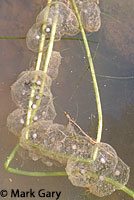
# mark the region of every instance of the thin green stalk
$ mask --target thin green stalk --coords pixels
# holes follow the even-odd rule
[[[118,77],[112,76],[110,76],[97,74],[98,78],[99,77],[110,79],[123,80],[125,80],[134,79],[134,76],[123,77],[122,75],[122,77],[116,76]]]
[[[44,177],[49,176],[67,176],[67,173],[65,171],[59,172],[37,172],[25,171],[13,168],[10,168],[9,166],[15,155],[19,147],[19,145],[18,143],[11,153],[4,165],[5,168],[8,172],[17,174],[21,175],[30,176],[38,177],[37,176],[43,177],[44,175]],[[134,198],[134,191],[133,191],[125,186],[114,180],[110,178],[106,177],[104,177],[104,181],[105,181],[115,186],[119,189],[123,191],[127,194],[133,198]],[[96,173],[91,173],[90,176],[92,176],[94,178],[99,178],[99,175],[95,174]],[[79,159],[79,162],[83,162],[88,163],[88,160]],[[75,159],[78,161],[78,158],[73,158],[71,155],[71,159]],[[90,160],[89,163],[91,162]]]
[[[103,123],[102,110],[100,96],[97,82],[95,72],[92,58],[89,47],[85,32],[82,24],[78,9],[76,5],[75,0],[72,0],[72,4],[77,18],[79,23],[80,30],[83,38],[83,40],[85,47],[87,55],[88,61],[90,66],[91,74],[93,80],[93,84],[95,93],[97,108],[98,114],[98,126],[97,137],[96,142],[100,142],[101,141],[102,131]]]
[[[58,176],[58,177],[61,176],[67,176],[67,173],[65,171],[61,172],[35,172],[20,170],[12,168],[8,168],[8,172],[15,173],[16,174],[28,176],[39,177],[45,177]]]
[[[13,168],[10,168],[9,166],[15,155],[18,150],[19,146],[19,144],[17,144],[11,153],[4,165],[5,168],[8,172],[22,175],[31,176],[42,176],[40,177],[45,176],[67,176],[66,172],[65,171],[61,172],[34,172],[21,170]]]
[[[45,59],[45,62],[43,68],[43,72],[46,73],[47,73],[50,59],[51,57],[54,43],[56,31],[56,27],[58,22],[58,12],[57,14],[54,18],[54,20],[52,26],[50,38],[47,51]],[[34,115],[35,116],[36,113],[41,102],[41,97],[42,97],[45,85],[45,78],[42,82],[41,87],[39,93],[40,99],[36,101],[36,110],[35,108],[32,112],[32,119]],[[58,10],[58,4],[57,4],[55,6]]]
[[[111,184],[117,188],[118,190],[122,190],[123,191],[128,195],[133,198],[134,198],[134,191],[128,188],[117,181],[114,180],[108,177],[104,176],[104,181],[105,181]],[[94,178],[99,178],[99,175],[95,174],[96,173],[91,173],[90,176]]]
[[[26,36],[22,37],[0,37],[0,39],[26,39]]]
[[[58,12],[54,18],[54,20],[52,26],[51,34],[49,43],[47,52],[44,65],[43,68],[43,70],[46,74],[48,70],[48,67],[51,56],[53,48],[54,41],[56,32],[56,28],[58,21],[58,14],[59,16]],[[55,6],[58,10],[58,4],[57,4]]]
[[[46,14],[44,19],[44,23],[42,27],[41,42],[40,40],[39,49],[38,57],[37,59],[35,71],[36,70],[37,72],[40,68],[43,54],[43,50],[45,43],[46,36],[45,31],[47,25],[47,21],[48,17],[51,4],[52,0],[48,0],[47,7],[47,9]],[[31,95],[29,101],[27,116],[26,125],[27,127],[32,121],[31,117],[32,113],[32,106],[35,94],[36,91],[34,86],[36,85],[34,83],[31,91]],[[34,82],[36,82],[37,77],[35,75],[35,79]]]
[[[46,37],[45,30],[47,26],[47,21],[50,9],[50,8],[52,1],[53,0],[48,0],[46,14],[44,18],[44,23],[42,27],[42,31],[40,44],[39,45],[39,51],[37,60],[36,65],[36,70],[39,70],[40,68],[41,63],[43,54],[44,52],[43,51],[45,43]]]
[[[134,191],[125,186],[121,184],[117,181],[114,181],[113,179],[106,177],[104,177],[104,180],[109,183],[110,183],[118,188],[123,191],[128,195],[132,197],[133,199],[134,197]]]
[[[13,159],[15,155],[18,150],[19,146],[19,144],[17,144],[14,148],[10,155],[6,161],[4,165],[5,169],[8,169],[9,164],[10,164]]]
[[[79,41],[83,41],[83,39],[81,38],[76,38],[66,37],[62,37],[61,40],[70,40]],[[26,36],[22,37],[0,37],[0,39],[26,39]],[[97,41],[89,40],[87,40],[88,42],[93,43],[99,43]],[[49,40],[51,38],[46,38],[46,40]]]
[[[98,117],[98,129],[96,142],[100,142],[101,141],[102,131],[103,122],[102,111],[100,98],[98,86],[95,73],[93,62],[90,51],[86,36],[81,20],[78,9],[76,5],[75,0],[72,0],[72,4],[76,15],[79,23],[79,25],[83,39],[87,55],[87,56],[89,63],[92,77],[93,81],[93,84],[95,92],[96,101],[97,105]],[[133,191],[129,189],[125,186],[122,185],[118,182],[111,179],[107,177],[105,177],[105,180],[113,185],[117,186],[126,193],[133,198],[134,198],[134,191]],[[97,151],[97,147],[94,156],[95,157],[96,157]]]

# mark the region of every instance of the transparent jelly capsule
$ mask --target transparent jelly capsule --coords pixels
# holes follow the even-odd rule
[[[76,35],[79,31],[79,27],[77,19],[75,15],[72,10],[63,3],[59,2],[57,3],[52,3],[48,16],[47,23],[47,27],[51,27],[55,17],[58,13],[58,20],[56,32],[59,36],[59,33],[61,36],[65,34],[68,35],[72,36]],[[48,12],[48,7],[45,7],[39,14],[36,19],[36,23],[39,24],[44,24],[45,22],[44,18],[45,19]],[[57,8],[56,6],[57,4]]]
[[[114,168],[114,172],[109,175],[110,178],[114,180],[119,182],[120,184],[125,185],[126,185],[129,179],[130,172],[130,168],[118,157],[118,162],[115,169]],[[115,188],[120,190],[121,189],[120,187],[118,188],[119,187]]]
[[[48,96],[48,100],[46,102],[46,96],[43,96],[43,98],[41,102],[41,109],[37,111],[37,112],[36,116],[40,119],[49,120],[54,120],[56,116],[55,106],[54,108],[54,106],[52,97]]]
[[[115,190],[119,190],[125,185],[126,185],[129,179],[129,175],[130,171],[129,167],[118,157],[117,158],[117,162],[116,166],[113,171],[109,170],[109,174],[107,170],[103,172],[103,175],[98,175],[97,173],[93,172],[94,170],[91,171],[90,165],[90,161],[89,163],[85,163],[81,161],[73,160],[70,158],[67,163],[66,170],[69,179],[72,183],[74,185],[80,187],[88,188],[89,192],[97,196],[101,197],[106,196],[112,194]],[[118,184],[112,184],[112,180],[118,182]]]
[[[129,175],[130,171],[129,167],[118,157],[118,162],[115,169],[114,170],[114,171],[109,174],[108,173],[105,177],[104,175],[104,179],[101,179],[100,176],[97,180],[97,178],[94,178],[94,183],[89,187],[89,191],[93,194],[97,196],[102,197],[108,195],[109,195],[116,190],[120,190],[124,185],[126,185],[129,179]],[[116,186],[106,181],[105,178],[109,178],[114,181],[116,181],[120,184],[121,184],[120,186],[116,185]]]
[[[42,30],[42,26],[38,24],[33,24],[33,25],[29,30],[26,37],[26,42],[28,49],[29,49],[34,52],[39,52],[39,46],[41,38]],[[47,40],[45,41],[44,50],[46,50],[48,46],[49,40]]]
[[[71,156],[68,160],[67,165],[65,170],[66,170],[69,180],[71,181],[73,185],[80,187],[90,187],[91,181],[91,172],[89,166],[91,161],[90,157],[90,153],[92,150],[92,146],[89,146],[88,150],[88,154],[85,152],[84,152],[79,157],[77,156],[73,158]]]
[[[15,135],[19,137],[20,137],[22,129],[24,128],[26,123],[27,113],[25,110],[19,108],[17,109],[8,115],[7,120],[7,126],[10,132],[11,132]],[[46,120],[54,120],[54,119],[56,116],[56,112],[52,101],[51,101],[46,105],[47,104],[42,102],[42,106],[44,110],[42,111],[41,109],[37,111],[36,115],[32,118],[33,122],[37,121],[41,119]]]
[[[66,168],[66,171],[70,180],[72,183],[72,184],[76,186],[89,188],[90,192],[92,193],[94,193],[90,191],[93,190],[92,187],[95,183],[96,187],[98,187],[98,181],[102,190],[100,182],[104,183],[103,182],[103,176],[108,175],[114,171],[118,162],[118,158],[116,153],[114,149],[109,145],[104,143],[98,143],[94,145],[92,144],[89,144],[88,147],[88,152],[86,148],[85,147],[85,151],[81,153],[79,157],[77,155],[76,160],[75,160],[71,158],[68,160]],[[111,186],[111,184],[109,184],[110,192],[111,194],[115,189],[115,187]],[[95,152],[97,151],[95,162],[93,159],[94,153]],[[97,194],[97,191],[96,194],[98,196],[103,196],[103,194]],[[79,158],[83,158],[83,160],[79,160]],[[89,160],[88,161],[88,162],[85,161]],[[101,177],[101,179],[98,178]]]
[[[88,191],[93,194],[99,197],[103,197],[111,194],[116,190],[116,187],[110,183],[109,184],[106,180],[105,182],[105,176],[101,176],[99,177],[95,177],[97,178],[93,177],[91,179],[90,186],[88,187]],[[92,174],[91,175],[92,177]]]
[[[20,136],[21,132],[21,130],[25,127],[26,117],[26,112],[22,109],[17,109],[15,110],[11,113],[8,115],[7,120],[7,126],[10,132],[11,132],[17,136]]]
[[[80,15],[82,22],[83,25],[86,31],[91,32],[95,32],[99,30],[101,25],[100,10],[97,4],[92,1],[88,1],[90,2],[87,2],[80,4],[79,9]]]
[[[78,8],[82,8],[82,6],[86,3],[91,2],[95,2],[93,3],[99,4],[99,0],[77,0],[75,1]]]
[[[50,77],[48,75],[41,71],[28,71],[23,73],[19,76],[18,80],[11,86],[11,91],[12,99],[16,105],[24,109],[27,109],[28,107],[30,96],[31,94],[31,90],[34,86],[35,94],[35,99],[37,96],[40,97],[40,91],[41,85],[38,84],[40,80],[41,84],[45,82],[44,87],[42,90],[43,98],[41,99],[46,98],[44,101],[44,103],[46,99],[46,104],[48,103],[51,98],[52,100],[52,95],[50,91],[50,88],[52,81]]]
[[[49,76],[53,79],[51,80],[55,80],[57,78],[59,70],[59,67],[61,63],[61,58],[62,58],[60,54],[60,52],[53,51],[51,57],[49,64],[48,71],[47,72],[48,76]],[[45,61],[45,58],[44,59]]]
[[[75,159],[76,157],[80,158],[86,156],[87,159],[90,156],[89,149],[87,138],[84,137],[79,135],[74,135],[74,133],[70,132],[67,128],[62,125],[58,124],[55,124],[50,121],[39,120],[39,121],[34,123],[27,128],[22,129],[22,135],[24,135],[27,131],[28,129],[29,133],[29,141],[33,143],[34,145],[38,146],[38,148],[41,154],[57,161],[62,164],[66,164],[69,157],[73,157]]]
[[[51,56],[49,64],[47,73],[48,75],[49,76],[53,79],[51,80],[55,80],[57,78],[60,64],[61,64],[61,58],[62,58],[60,54],[60,52],[54,51],[53,51]],[[34,70],[36,65],[37,58],[37,54],[36,56],[34,55],[31,60],[29,65],[30,69],[30,70]],[[43,64],[44,66],[46,54],[44,52],[41,65],[41,69],[40,70],[44,69],[43,68]]]
[[[55,108],[53,102],[53,98],[51,93],[48,89],[47,93],[44,94],[41,98],[41,102],[37,111],[36,115],[34,116],[33,117],[33,121],[37,121],[41,119],[48,120],[54,120],[56,116],[56,113]],[[33,107],[32,107],[34,110],[34,105],[35,105],[35,110],[36,108],[36,104],[34,104],[32,105]],[[35,98],[37,98],[40,96],[35,96]]]
[[[77,173],[78,173],[82,174],[80,172],[81,169],[85,169],[87,172],[88,173],[94,173],[98,176],[103,176],[112,172],[113,172],[116,167],[118,160],[118,159],[117,155],[115,151],[110,145],[102,143],[92,144],[89,141],[86,145],[86,141],[83,143],[85,143],[84,148],[76,142],[74,143],[77,144],[77,153],[72,153],[76,158],[76,163],[73,163],[72,166],[75,165],[77,166]],[[88,162],[79,162],[78,159],[81,158],[85,160],[85,161],[88,160]],[[87,182],[87,183],[84,184],[90,183],[90,181],[88,177]],[[96,153],[96,159],[94,160],[93,161],[94,157],[95,153]],[[82,138],[79,138],[80,141],[79,144],[82,140]],[[82,177],[81,175],[81,179],[80,181],[82,181]],[[69,169],[67,166],[67,170],[69,170]],[[86,179],[83,176],[84,180]],[[76,180],[77,182],[77,178],[76,176]],[[78,153],[79,151],[79,155]],[[73,168],[74,170],[74,167]]]
[[[58,150],[56,153],[57,143],[59,144],[59,140],[60,141],[66,136],[63,136],[64,126],[59,124],[53,124],[53,122],[51,120],[47,121],[41,120],[39,121],[34,123],[28,127],[26,127],[22,130],[22,134],[20,140],[21,146],[23,146],[29,150],[29,146],[27,146],[25,145],[26,141],[25,135],[27,132],[28,130],[29,134],[29,140],[31,144],[36,145],[38,152],[42,157],[45,156],[49,157],[51,159],[56,160],[61,163],[67,162],[65,161],[67,160],[63,155],[59,156],[58,154]],[[36,138],[35,136],[36,133]]]
[[[26,37],[26,42],[27,46],[30,50],[34,52],[38,52],[40,51],[39,47],[41,39],[41,37],[42,33],[46,35],[46,38],[43,49],[44,51],[48,48],[49,40],[51,32],[51,30],[52,26],[50,25],[48,25],[44,31],[42,24],[36,24],[38,23],[34,24],[33,25],[29,30]],[[61,38],[61,36],[59,32],[57,30],[55,37],[55,41],[59,41]]]
[[[37,150],[33,148],[33,150],[30,150],[29,153],[29,157],[34,161],[39,161],[37,160],[41,159],[41,157],[42,157],[38,151],[39,150]]]
[[[108,174],[113,171],[116,167],[118,160],[118,158],[116,152],[109,144],[103,143],[98,143],[93,146],[91,154],[91,158],[94,159],[95,152],[96,150],[96,155],[95,159],[90,165],[90,167],[89,165],[91,171],[94,172],[99,175],[106,175],[108,172]]]
[[[19,147],[19,148],[17,152],[20,157],[24,160],[26,160],[30,158],[29,155],[29,151],[20,146]]]
[[[70,2],[70,0],[60,0],[57,2],[59,2],[66,4],[69,8]],[[58,1],[56,0],[52,1],[54,2]]]

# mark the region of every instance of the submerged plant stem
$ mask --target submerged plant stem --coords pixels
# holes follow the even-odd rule
[[[61,40],[70,40],[79,41],[83,41],[83,39],[81,38],[77,38],[65,37],[61,37]],[[26,39],[26,36],[22,37],[0,37],[0,39]],[[91,43],[95,43],[98,44],[98,42],[96,41],[90,40],[86,40]],[[51,38],[46,38],[46,40],[49,40]]]
[[[51,4],[52,0],[48,0],[47,6],[48,5],[46,13],[44,20],[44,23],[42,27],[41,42],[40,40],[39,49],[38,57],[37,59],[36,66],[35,70],[37,71],[40,70],[41,63],[43,55],[43,51],[45,43],[46,36],[45,31],[45,29],[47,25],[47,21],[48,17]],[[31,95],[29,101],[28,110],[27,115],[26,126],[30,125],[31,122],[32,124],[31,114],[32,116],[32,106],[35,94],[35,89],[34,84],[31,91]],[[35,81],[33,82],[36,82],[37,77],[35,77]],[[28,133],[26,136],[28,140]]]
[[[4,165],[5,168],[8,172],[22,175],[29,176],[42,176],[40,177],[45,176],[67,176],[66,172],[65,171],[61,172],[34,172],[21,170],[13,168],[10,168],[9,165],[13,159],[15,155],[18,150],[19,146],[19,144],[17,144],[11,153]]]
[[[46,73],[47,73],[50,59],[52,54],[53,46],[56,32],[56,28],[58,20],[58,14],[57,14],[54,19],[52,26],[52,28],[50,38],[48,47],[45,59],[45,62],[43,68],[43,72]],[[35,110],[32,111],[32,118],[34,117],[36,113],[41,102],[41,98],[43,94],[43,92],[45,85],[45,79],[43,79],[39,93],[40,97],[40,99],[36,101],[36,106],[37,106]],[[55,8],[58,8],[58,4],[54,5],[57,7]]]
[[[18,143],[11,153],[4,165],[5,168],[8,172],[17,174],[21,175],[37,177],[38,176],[43,177],[48,176],[52,177],[53,176],[67,176],[67,173],[65,171],[57,172],[37,172],[25,171],[13,168],[10,168],[9,166],[15,155],[19,147],[19,145]],[[104,177],[104,180],[115,186],[126,193],[127,194],[133,198],[134,198],[134,191],[133,191],[125,186],[114,180],[110,178],[106,177]],[[93,177],[99,178],[99,176],[97,174],[93,173],[91,174],[93,175],[89,174]],[[78,162],[77,158],[76,159]],[[71,157],[72,159],[72,156]]]
[[[97,137],[96,142],[100,142],[101,140],[102,133],[103,121],[102,110],[100,96],[97,82],[95,72],[92,58],[88,43],[86,36],[81,20],[78,9],[76,5],[75,0],[72,0],[72,4],[76,15],[78,20],[80,29],[83,39],[83,40],[85,47],[86,51],[89,64],[91,72],[92,80],[93,78],[93,83],[95,94],[97,107],[98,115],[98,126]]]

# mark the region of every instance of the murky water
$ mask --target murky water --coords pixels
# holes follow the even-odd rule
[[[128,185],[132,189],[134,185],[133,179],[134,173],[133,169],[134,165],[133,157],[134,143],[133,127],[134,109],[134,79],[121,79],[109,78],[105,76],[120,77],[127,77],[134,76],[133,68],[134,60],[134,39],[133,32],[134,28],[133,17],[134,5],[133,0],[117,0],[119,1],[102,0],[100,3],[102,14],[102,27],[98,33],[88,34],[88,39],[92,40],[99,41],[99,47],[94,62],[96,72],[101,96],[104,120],[104,124],[102,141],[110,144],[114,147],[118,154],[131,169],[130,179]],[[0,54],[0,95],[1,99],[0,108],[0,132],[1,136],[0,145],[0,155],[1,159],[0,172],[0,189],[18,188],[22,190],[28,190],[31,188],[36,191],[43,188],[52,191],[56,190],[62,192],[60,200],[71,200],[76,199],[81,200],[86,199],[100,199],[90,194],[84,192],[84,190],[73,186],[70,182],[67,177],[44,177],[40,178],[23,176],[7,173],[3,166],[6,159],[18,141],[15,136],[8,132],[6,125],[6,119],[9,113],[16,108],[11,99],[10,92],[10,86],[16,79],[20,72],[28,69],[28,66],[33,53],[28,50],[26,46],[25,40],[0,40],[1,53]],[[65,124],[67,121],[63,113],[64,110],[69,113],[85,131],[89,132],[90,136],[96,138],[97,116],[96,107],[91,77],[89,71],[81,82],[80,80],[88,65],[83,45],[83,43],[78,41],[62,41],[55,44],[55,50],[60,51],[63,57],[58,78],[53,82],[53,93],[55,97],[56,109],[58,114],[55,121]],[[26,0],[1,0],[0,5],[0,36],[25,36],[28,30],[34,22],[37,15],[47,1],[39,0],[34,0],[30,1]],[[22,160],[17,155],[12,163],[12,166],[22,169],[36,171],[51,171],[46,167],[40,162],[33,162],[29,160]],[[122,192],[118,191],[107,197],[101,199],[110,199],[126,200],[130,198]],[[96,44],[90,44],[93,55],[96,49]],[[55,171],[63,171],[63,168],[54,168]]]

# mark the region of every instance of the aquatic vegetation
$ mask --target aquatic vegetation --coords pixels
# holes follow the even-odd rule
[[[15,83],[12,85],[11,90],[12,99],[18,108],[9,115],[7,119],[7,125],[10,131],[19,137],[20,140],[18,145],[14,149],[5,164],[5,168],[10,172],[20,174],[32,176],[61,176],[68,175],[69,179],[73,185],[86,188],[92,193],[100,197],[108,195],[117,190],[123,190],[131,196],[134,197],[134,192],[125,187],[129,178],[130,169],[117,155],[116,151],[110,145],[101,142],[102,128],[103,122],[100,96],[93,63],[92,58],[86,36],[85,30],[90,32],[99,30],[101,24],[100,15],[100,11],[98,5],[98,1],[94,0],[86,1],[88,0],[80,1],[76,0],[55,2],[48,0],[48,4],[37,17],[36,22],[29,31],[26,39],[28,48],[33,51],[38,52],[38,56],[33,58],[30,65],[30,71],[22,72]],[[76,35],[80,31],[81,31],[91,72],[97,105],[98,117],[98,129],[96,141],[84,133],[79,126],[68,117],[69,121],[68,125],[57,124],[53,122],[56,115],[51,88],[52,81],[56,79],[61,61],[60,52],[53,52],[53,42],[60,39],[64,34],[72,36]],[[66,172],[28,172],[8,167],[18,149],[20,146],[29,152],[29,156],[34,160],[42,159],[43,163],[47,164],[44,160],[50,161],[49,166],[53,159],[64,165]],[[78,134],[76,128],[78,128],[85,136]]]
[[[101,25],[100,10],[98,5],[92,0],[88,0],[80,1],[82,0],[77,0],[76,3],[77,6],[80,14],[80,16],[84,29],[89,32],[95,32],[99,30]]]
[[[36,24],[34,24],[28,32],[26,40],[28,48],[33,51],[38,52],[39,50],[39,45],[41,37],[42,31],[42,26],[44,23],[46,21],[47,25],[44,31],[45,31],[46,37],[48,38],[50,37],[52,25],[56,14],[58,14],[58,21],[56,27],[55,41],[56,41],[60,40],[63,35],[67,35],[72,36],[76,35],[79,31],[79,28],[76,16],[75,15],[71,9],[67,7],[64,3],[59,2],[57,3],[52,3],[50,7],[49,14],[47,14],[47,13],[49,6],[46,6],[39,14],[36,19]],[[44,45],[44,49],[46,49],[48,46],[49,41],[46,41],[48,42]],[[57,4],[58,8],[55,7],[55,4]],[[47,22],[45,19],[47,18]]]

